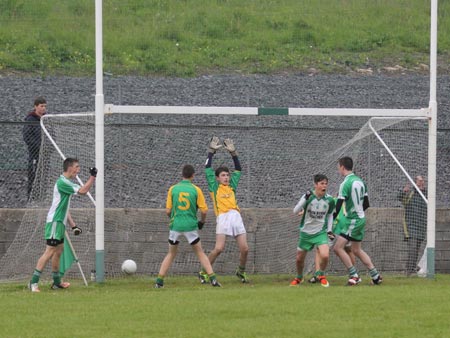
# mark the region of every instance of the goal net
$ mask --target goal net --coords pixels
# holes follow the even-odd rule
[[[291,211],[303,193],[313,187],[313,174],[322,173],[329,177],[329,194],[336,196],[342,179],[337,173],[337,159],[343,156],[351,156],[355,164],[354,171],[367,182],[371,207],[367,212],[368,219],[363,247],[368,252],[377,268],[384,273],[404,273],[408,258],[408,243],[405,239],[404,224],[404,209],[398,194],[409,183],[408,176],[427,175],[428,124],[426,120],[409,118],[388,118],[313,116],[269,116],[169,114],[112,114],[105,117],[105,278],[121,275],[120,267],[125,258],[137,261],[138,274],[155,275],[167,251],[168,221],[164,211],[167,189],[181,179],[181,169],[184,164],[192,164],[197,172],[194,181],[204,192],[210,209],[204,229],[200,231],[203,247],[207,253],[213,249],[215,238],[215,220],[204,174],[207,145],[211,137],[232,138],[236,144],[242,166],[242,176],[237,191],[237,198],[248,233],[249,253],[247,271],[251,273],[295,273],[295,260],[300,218]],[[79,158],[81,167],[80,180],[87,181],[89,167],[95,165],[94,114],[48,115],[42,121],[51,138],[44,137],[32,196],[14,241],[0,262],[0,280],[29,278],[45,246],[43,230],[46,215],[51,204],[53,184],[62,172],[62,156]],[[83,235],[71,238],[84,272],[95,270],[95,208],[91,199],[85,196],[73,196],[71,206],[71,213],[76,224],[83,229]],[[187,242],[181,241],[178,255],[170,270],[171,274],[194,274],[201,268]],[[231,237],[213,267],[218,274],[233,273],[238,263],[238,248]],[[344,274],[345,268],[331,251],[328,273]],[[230,155],[220,150],[214,158],[213,166],[226,165],[233,168]],[[313,270],[314,251],[307,256],[306,272]],[[74,265],[67,274],[80,276]],[[420,250],[419,259],[426,243],[422,240]],[[356,267],[366,271],[359,261]],[[95,198],[95,188],[91,192]]]

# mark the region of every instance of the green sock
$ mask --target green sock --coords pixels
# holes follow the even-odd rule
[[[315,275],[316,277],[324,275],[324,271],[320,270],[319,270],[315,272]]]
[[[301,279],[303,279],[303,274],[298,274],[296,278]]]
[[[240,272],[245,272],[245,266],[238,266],[239,273]]]
[[[379,274],[376,268],[374,266],[374,268],[369,270],[369,275],[370,273],[371,278],[376,280],[378,278]]]
[[[56,285],[60,285],[61,283],[61,276],[59,271],[55,272],[52,272],[53,282]]]
[[[355,267],[353,266],[351,266],[348,270],[350,277],[354,277],[358,276],[358,273]]]
[[[42,272],[36,269],[35,269],[32,276],[31,283],[34,284],[39,282],[40,276]]]
[[[164,277],[159,275],[158,276],[156,279],[156,284],[163,285],[164,285]]]
[[[210,280],[211,281],[216,280],[216,276],[215,273],[210,274],[208,275]]]

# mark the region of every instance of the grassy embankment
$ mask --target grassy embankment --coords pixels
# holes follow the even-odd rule
[[[370,68],[375,71],[391,66],[399,65],[410,71],[424,71],[428,62],[429,45],[430,7],[429,1],[419,0],[345,0],[313,1],[297,0],[263,1],[219,0],[161,0],[103,0],[104,32],[104,71],[116,74],[128,74],[174,76],[194,76],[207,73],[251,73],[308,72],[313,68],[321,72],[346,72]],[[45,0],[40,1],[6,0],[0,3],[0,73],[20,73],[78,75],[93,75],[95,67],[95,18],[94,0],[67,1]],[[450,2],[440,1],[439,13],[439,66],[445,71],[450,49]]]

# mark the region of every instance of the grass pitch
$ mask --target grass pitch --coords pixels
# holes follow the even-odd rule
[[[450,275],[437,275],[435,279],[397,277],[386,275],[382,286],[371,286],[367,275],[357,287],[346,287],[346,277],[329,277],[330,287],[325,289],[319,285],[305,283],[298,287],[288,287],[292,276],[284,275],[255,275],[250,284],[241,284],[235,276],[219,276],[223,288],[214,288],[208,285],[201,285],[195,277],[167,277],[164,289],[153,289],[154,278],[136,276],[127,278],[109,280],[102,284],[95,284],[85,287],[81,281],[73,281],[70,290],[50,290],[49,283],[41,282],[41,294],[32,294],[23,283],[0,284],[0,337],[240,337],[438,337],[450,337],[450,327],[447,316],[450,312]]]

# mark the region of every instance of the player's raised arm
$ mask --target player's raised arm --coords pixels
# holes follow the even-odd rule
[[[296,206],[294,207],[293,212],[294,214],[298,214],[305,206],[307,202],[311,195],[311,191],[309,189],[300,199]]]
[[[242,171],[242,168],[238,158],[238,154],[234,143],[232,139],[226,138],[223,142],[225,149],[229,152],[232,157],[234,163],[235,169],[235,170],[240,171]]]
[[[97,175],[98,170],[94,167],[93,167],[89,169],[90,175],[91,175],[84,185],[78,190],[78,194],[83,195],[87,194],[87,193],[90,189],[94,183]]]
[[[205,165],[206,168],[210,168],[212,164],[212,158],[216,151],[222,147],[221,143],[220,145],[220,140],[217,136],[213,136],[210,141],[208,145],[208,157],[206,162]]]

